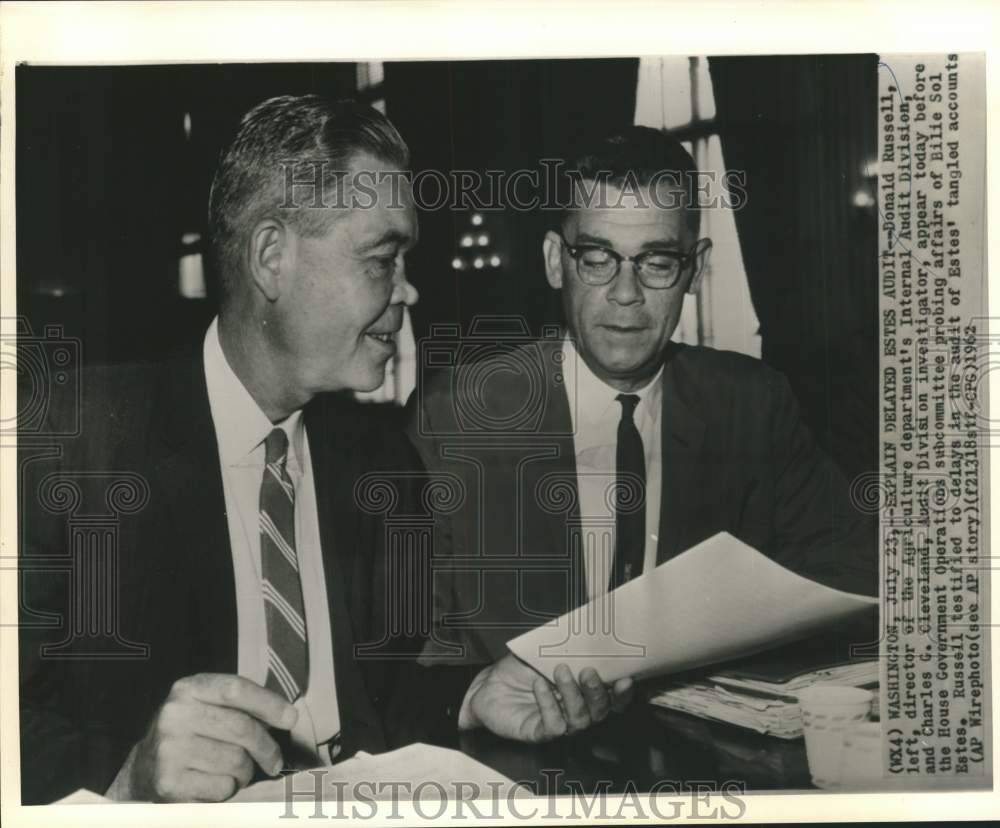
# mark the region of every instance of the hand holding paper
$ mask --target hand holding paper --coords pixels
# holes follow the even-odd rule
[[[503,737],[528,742],[549,741],[567,733],[582,730],[606,718],[609,713],[624,708],[632,694],[632,681],[622,678],[611,687],[606,686],[601,676],[593,669],[581,669],[578,683],[567,665],[557,665],[554,671],[555,688],[530,667],[511,654],[480,672],[470,687],[458,720],[460,729],[471,729],[482,726]]]

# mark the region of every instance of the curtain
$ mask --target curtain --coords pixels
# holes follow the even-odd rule
[[[877,57],[873,55],[831,56],[729,57],[710,59],[719,131],[728,168],[746,172],[746,204],[735,216],[753,304],[760,322],[762,358],[788,376],[807,420],[819,440],[850,476],[875,468],[875,400],[877,372],[877,218],[875,207]]]

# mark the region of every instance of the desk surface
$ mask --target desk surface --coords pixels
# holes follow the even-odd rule
[[[803,739],[787,740],[765,735],[730,724],[715,722],[648,704],[641,684],[627,714],[609,717],[604,723],[581,733],[543,745],[528,745],[502,740],[485,731],[458,734],[458,746],[471,757],[517,781],[533,783],[541,794],[573,793],[565,784],[581,785],[590,794],[609,784],[608,792],[647,791],[659,781],[739,783],[748,791],[784,790],[813,791]],[[755,657],[754,664],[763,659],[773,667],[776,662],[799,673],[809,665],[841,663],[851,658],[857,645],[877,641],[877,607],[868,612],[815,636]],[[750,660],[727,665],[749,665]],[[702,671],[713,673],[718,666]]]
[[[611,793],[625,791],[629,782],[641,794],[660,781],[736,783],[748,790],[816,790],[810,780],[803,739],[787,740],[763,735],[731,725],[703,720],[684,714],[655,707],[637,698],[627,713],[614,716],[587,731],[543,745],[529,745],[503,740],[483,730],[460,734],[458,746],[464,753],[544,795],[569,794],[575,790],[590,794],[603,789]]]

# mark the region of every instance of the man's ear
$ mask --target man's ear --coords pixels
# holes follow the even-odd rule
[[[693,274],[686,291],[691,294],[696,294],[700,288],[703,277],[708,268],[712,244],[711,239],[700,239],[696,244],[693,254]]]
[[[547,280],[552,288],[558,290],[562,288],[563,284],[562,251],[562,245],[559,236],[553,231],[548,231],[543,241],[543,253]]]
[[[254,226],[248,241],[249,269],[254,285],[271,302],[276,301],[280,295],[283,284],[283,278],[287,278],[289,269],[293,243],[289,229],[279,221],[270,218],[261,220]]]

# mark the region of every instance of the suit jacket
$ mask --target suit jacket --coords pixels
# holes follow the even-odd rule
[[[570,405],[585,405],[585,400],[569,400],[563,381],[561,340],[543,340],[514,347],[493,347],[484,359],[463,358],[461,345],[425,361],[431,364],[451,363],[415,393],[408,406],[408,432],[428,468],[448,473],[462,481],[463,504],[439,515],[434,561],[439,638],[452,657],[469,662],[490,661],[505,653],[505,641],[586,601],[585,574],[578,538],[587,527],[580,517]],[[662,476],[657,563],[661,563],[722,530],[732,534],[793,571],[836,588],[877,595],[876,534],[874,520],[851,506],[847,482],[832,461],[820,450],[799,417],[797,405],[785,378],[758,361],[738,354],[672,343],[666,356],[662,381]]]
[[[82,379],[82,403],[54,398],[41,433],[20,440],[19,508],[21,540],[20,671],[22,802],[48,801],[82,786],[103,793],[178,678],[200,672],[237,673],[236,597],[222,480],[201,357],[164,364],[123,366],[89,371]],[[387,543],[387,530],[404,515],[422,515],[420,462],[398,427],[373,408],[327,394],[312,400],[303,413],[312,452],[345,757],[359,749],[379,751],[412,741],[446,738],[459,678],[415,663],[430,624],[424,572],[428,553],[409,555],[410,546]],[[381,475],[396,492],[388,499],[373,475]],[[56,438],[47,435],[72,432],[75,417],[80,436]]]

